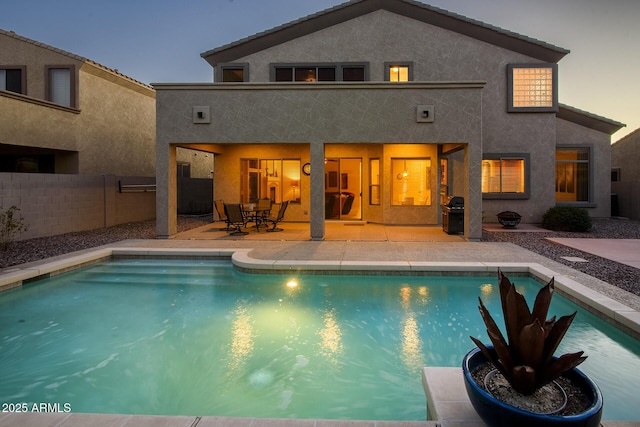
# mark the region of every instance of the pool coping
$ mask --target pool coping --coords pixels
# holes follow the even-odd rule
[[[242,270],[252,272],[289,273],[293,271],[300,273],[314,274],[333,272],[339,274],[460,274],[484,273],[489,276],[499,269],[506,273],[528,274],[542,283],[546,283],[553,278],[557,292],[604,318],[635,338],[640,340],[640,312],[633,309],[578,282],[569,276],[557,273],[552,270],[537,263],[481,262],[371,261],[272,260],[258,259],[250,257],[251,248],[240,248],[218,249],[115,247],[106,247],[70,256],[63,259],[49,260],[24,266],[5,269],[0,274],[0,292],[27,284],[32,281],[112,258],[123,257],[178,257],[220,259],[229,258],[234,266]]]
[[[542,283],[546,283],[553,278],[557,292],[598,315],[635,338],[640,340],[640,312],[635,310],[576,281],[567,275],[559,274],[539,263],[479,262],[370,261],[270,260],[253,258],[248,254],[254,249],[248,248],[217,249],[116,247],[106,247],[59,259],[51,260],[5,269],[0,272],[0,292],[25,285],[33,281],[106,260],[123,257],[229,259],[237,269],[252,272],[275,273],[324,274],[331,272],[338,274],[434,274],[467,275],[474,273],[496,274],[499,269],[506,273],[530,275]],[[460,390],[457,378],[462,376],[460,368],[437,368],[425,367],[422,374],[423,387],[431,413],[427,414],[427,422],[415,422],[415,426],[432,426],[431,421],[437,421],[439,425],[456,425],[460,422],[466,426],[483,425],[473,409],[469,410],[466,392]],[[192,421],[185,425],[192,427],[204,420],[206,425],[234,426],[246,425],[257,426],[254,419],[219,417],[186,417]],[[271,424],[265,418],[266,425],[277,425],[292,426],[296,425],[315,426],[321,425],[341,426],[342,420],[276,420],[286,422]],[[382,426],[409,426],[412,422],[374,421],[363,421],[361,425]],[[147,417],[126,416],[131,421],[121,425],[132,426],[146,425]],[[624,422],[605,422],[605,426],[628,425]],[[0,417],[0,426],[12,417]],[[440,384],[452,383],[453,391]],[[176,421],[185,417],[162,417]],[[350,421],[347,425],[360,425],[359,422]],[[244,420],[250,420],[250,424],[244,424]],[[97,417],[105,414],[91,414]]]

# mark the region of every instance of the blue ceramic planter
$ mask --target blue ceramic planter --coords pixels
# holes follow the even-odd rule
[[[494,397],[475,383],[470,373],[478,366],[484,364],[487,360],[479,348],[475,348],[464,357],[462,366],[466,389],[472,404],[477,412],[486,424],[492,427],[541,427],[545,426],[560,427],[598,427],[602,416],[603,400],[599,388],[583,373],[575,368],[564,375],[569,378],[591,396],[592,405],[582,414],[566,416],[537,414],[520,409],[504,403]]]

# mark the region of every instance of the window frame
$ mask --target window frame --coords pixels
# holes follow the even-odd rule
[[[222,63],[217,65],[216,69],[215,78],[215,82],[226,83],[240,83],[238,82],[232,82],[224,81],[223,76],[225,70],[230,69],[242,69],[243,75],[243,82],[250,82],[249,75],[249,63]]]
[[[391,68],[395,66],[400,67],[408,67],[408,80],[409,82],[414,80],[413,69],[414,71],[414,63],[410,61],[398,61],[394,62],[384,62],[384,79],[386,82],[399,83],[403,83],[403,81],[390,81],[390,72]]]
[[[364,81],[369,81],[369,63],[365,62],[345,62],[335,63],[315,62],[313,63],[270,63],[269,79],[271,82],[288,83],[286,82],[299,83],[304,83],[306,82],[295,80],[296,69],[307,68],[316,68],[316,79],[317,77],[317,69],[322,68],[335,68],[335,80],[324,80],[321,82],[345,82],[343,74],[345,69],[352,68],[362,68],[364,71]],[[276,81],[276,69],[291,68],[292,74],[292,80],[288,81]],[[318,83],[317,78],[316,81],[306,83]],[[351,80],[349,82],[359,82],[361,81]]]
[[[26,66],[22,65],[18,66],[19,65],[0,65],[0,70],[8,71],[11,70],[20,70],[20,78],[21,82],[20,83],[21,87],[20,88],[20,93],[9,89],[3,89],[13,93],[17,93],[25,95],[27,94],[27,90],[26,85],[27,85],[26,74]],[[6,85],[6,76],[5,78],[5,87]]]
[[[76,79],[75,66],[71,64],[72,65],[61,65],[45,65],[45,88],[46,100],[61,106],[69,108],[77,108],[76,93]],[[70,105],[66,105],[55,102],[53,99],[51,91],[52,90],[51,79],[51,70],[55,69],[65,69],[69,70],[70,84]]]
[[[530,198],[531,185],[530,172],[530,153],[483,153],[482,161],[489,160],[498,160],[502,162],[502,160],[524,160],[524,190],[522,193],[506,192],[502,192],[502,165],[500,170],[501,192],[483,192],[481,191],[483,199],[492,200],[496,200],[500,199],[505,200],[521,200]]]
[[[434,192],[432,191],[433,179],[433,159],[429,156],[419,157],[390,157],[390,171],[391,175],[390,190],[390,206],[394,208],[405,207],[431,208],[434,204]],[[417,169],[413,167],[413,163],[420,163],[423,162],[428,162],[427,170],[423,176],[425,181],[415,180],[413,173]],[[422,185],[420,184],[424,184],[425,196],[425,204],[420,203],[421,199],[415,195],[420,193],[420,191],[416,192],[414,187]],[[399,182],[406,182],[407,186],[402,185],[404,190],[397,193]],[[400,202],[399,194],[409,194],[409,197],[403,197]],[[403,168],[397,169],[398,162],[403,162]]]
[[[593,145],[589,144],[582,144],[578,145],[557,145],[554,152],[555,156],[554,166],[560,163],[574,163],[572,164],[585,163],[588,165],[588,192],[587,201],[558,201],[556,196],[555,201],[556,205],[561,206],[592,207],[596,207],[594,200],[595,175],[593,159],[594,151]],[[557,151],[568,150],[566,151],[586,149],[589,157],[588,160],[577,160],[573,161],[563,160],[558,160]],[[556,186],[557,180],[557,171],[554,175],[554,187]]]
[[[557,113],[559,109],[558,102],[558,66],[554,63],[516,63],[507,65],[507,91],[508,95],[507,104],[507,111],[511,113],[526,112],[524,113],[541,112],[553,112]],[[514,106],[514,69],[522,69],[525,68],[548,68],[552,70],[552,106],[542,106],[520,107]]]

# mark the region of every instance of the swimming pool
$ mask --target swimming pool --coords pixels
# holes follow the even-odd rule
[[[238,272],[226,261],[121,260],[87,267],[0,294],[0,402],[42,402],[68,404],[73,412],[128,413],[303,418],[425,420],[425,399],[419,375],[423,366],[459,366],[463,356],[472,346],[469,334],[487,340],[476,306],[479,294],[493,312],[500,311],[495,277],[470,277],[255,275]],[[581,309],[559,352],[583,349],[589,357],[582,367],[604,389],[605,419],[638,420],[640,415],[628,387],[640,381],[640,344],[591,314]],[[540,286],[531,278],[512,277],[530,299]],[[571,303],[555,297],[552,314],[565,314],[576,309]]]

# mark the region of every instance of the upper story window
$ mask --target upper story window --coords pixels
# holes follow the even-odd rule
[[[216,76],[215,80],[221,82],[245,82],[249,81],[249,65],[245,63],[237,64],[232,63],[230,64],[219,64],[216,70]]]
[[[413,63],[409,62],[386,62],[385,65],[385,81],[396,82],[407,82],[413,80]]]
[[[484,198],[507,199],[524,199],[529,197],[529,154],[494,154],[488,153],[483,156],[482,165],[482,192]]]
[[[557,64],[509,64],[508,67],[508,112],[558,112],[557,82]]]
[[[75,80],[73,66],[52,66],[47,68],[47,99],[52,102],[68,107],[75,108]]]
[[[273,64],[272,69],[271,80],[278,82],[320,82],[343,81],[366,81],[368,77],[368,68],[366,64]]]
[[[25,75],[26,75],[24,67],[4,67],[0,66],[0,90],[4,90],[22,94],[26,93]]]

